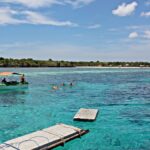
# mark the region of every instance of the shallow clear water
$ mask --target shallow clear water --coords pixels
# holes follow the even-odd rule
[[[25,89],[9,91],[0,91],[0,143],[25,134],[41,129],[45,128],[60,122],[80,127],[84,129],[88,129],[91,131],[81,138],[66,143],[64,147],[59,147],[55,150],[131,150],[148,150],[150,147],[150,69],[112,69],[66,68],[38,68],[2,69],[1,67],[0,71],[11,71],[22,72],[26,74],[27,79],[30,83],[29,87]],[[100,112],[95,122],[78,122],[71,120],[80,107],[91,108],[98,108]],[[74,87],[66,86],[56,91],[52,91],[51,88],[52,84],[57,84],[59,85],[64,82],[68,84],[74,80]]]

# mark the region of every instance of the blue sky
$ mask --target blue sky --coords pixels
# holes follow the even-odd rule
[[[55,60],[89,60],[112,61],[150,61],[150,0],[0,0],[0,57],[24,58],[45,59],[51,58]]]

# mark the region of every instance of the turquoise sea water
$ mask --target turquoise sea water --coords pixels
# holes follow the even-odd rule
[[[12,71],[25,73],[27,79],[30,83],[27,89],[8,91],[0,91],[0,143],[29,133],[41,129],[45,128],[60,122],[73,125],[84,129],[88,129],[91,131],[81,138],[66,143],[64,147],[59,146],[56,150],[150,150],[150,69],[113,69],[67,68],[32,68],[8,69],[1,68],[0,71]],[[98,108],[100,112],[95,122],[81,122],[73,121],[73,117],[80,107],[89,108]],[[74,80],[74,87],[66,86],[56,91],[51,91],[51,85],[64,83],[68,84]]]

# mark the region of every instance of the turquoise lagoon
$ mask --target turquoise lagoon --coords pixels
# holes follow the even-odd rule
[[[0,71],[12,71],[25,73],[27,79],[30,83],[29,87],[25,89],[9,91],[0,91],[0,144],[6,141],[32,132],[41,129],[45,128],[60,122],[73,125],[85,129],[89,129],[90,132],[82,137],[66,143],[64,147],[59,147],[55,150],[146,150],[150,149],[150,69],[112,69],[90,68],[18,68],[20,69],[12,68],[1,68]],[[100,110],[100,112],[95,122],[79,122],[73,121],[73,117],[80,107],[91,108],[96,108]],[[67,85],[56,91],[52,91],[51,87],[53,83],[59,85],[64,82],[64,83],[68,84],[73,81],[75,86],[71,87]]]

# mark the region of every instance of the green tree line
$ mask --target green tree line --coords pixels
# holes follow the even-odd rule
[[[60,60],[62,61],[56,61],[51,59],[47,60],[35,60],[31,58],[23,59],[18,59],[6,58],[0,57],[0,67],[68,67],[85,66],[93,66],[110,67],[150,67],[150,62],[110,62],[92,61],[66,61]]]

